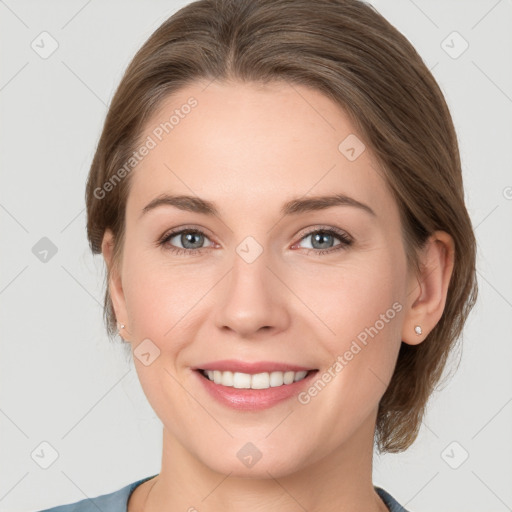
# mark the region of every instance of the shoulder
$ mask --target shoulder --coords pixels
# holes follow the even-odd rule
[[[88,498],[72,503],[58,506],[38,511],[39,512],[98,512],[98,510],[103,510],[111,512],[126,512],[128,500],[131,494],[136,487],[146,481],[157,475],[153,475],[133,482],[113,492],[92,498]]]
[[[396,501],[394,497],[385,490],[375,485],[374,487],[376,491],[390,510],[390,512],[410,512],[401,505],[401,504]]]

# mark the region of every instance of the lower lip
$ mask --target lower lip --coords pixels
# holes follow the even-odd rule
[[[308,385],[310,381],[317,372],[316,370],[312,371],[302,380],[276,387],[272,387],[265,389],[240,389],[216,384],[207,378],[199,371],[195,370],[197,376],[210,395],[222,404],[238,410],[261,410],[269,408],[298,394],[302,388]]]

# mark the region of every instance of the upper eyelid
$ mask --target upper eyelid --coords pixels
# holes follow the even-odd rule
[[[297,236],[300,236],[300,240],[301,239],[314,233],[319,232],[332,232],[336,235],[341,236],[345,236],[348,238],[352,239],[352,236],[347,232],[341,228],[337,228],[333,226],[320,225],[319,227],[304,228],[304,231],[301,230]]]

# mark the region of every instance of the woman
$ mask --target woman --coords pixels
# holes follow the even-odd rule
[[[178,11],[153,34],[132,60],[112,101],[90,171],[86,192],[88,236],[93,253],[103,253],[107,270],[105,316],[109,335],[119,334],[132,354],[143,390],[163,425],[162,471],[107,495],[50,510],[153,512],[167,510],[365,511],[406,510],[387,491],[371,483],[374,442],[381,453],[405,451],[416,439],[426,405],[476,300],[475,239],[465,204],[457,140],[450,114],[438,85],[410,43],[372,7],[359,1],[199,0]]]

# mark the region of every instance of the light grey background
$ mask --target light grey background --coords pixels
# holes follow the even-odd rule
[[[87,173],[112,94],[135,51],[166,18],[189,1],[48,1],[0,0],[0,32],[3,51],[0,70],[0,145],[2,180],[0,191],[1,252],[0,283],[1,350],[0,365],[0,511],[31,511],[111,492],[135,480],[160,472],[161,426],[141,390],[132,361],[127,363],[121,346],[109,344],[102,321],[103,283],[103,259],[90,254],[85,235],[84,187]],[[413,512],[437,511],[496,512],[512,510],[512,342],[510,323],[512,315],[512,4],[510,0],[461,1],[375,0],[375,7],[411,40],[438,81],[449,103],[459,137],[468,207],[478,238],[479,301],[465,328],[461,364],[457,371],[452,363],[453,378],[432,398],[418,441],[405,453],[374,458],[374,483],[385,488]],[[45,236],[57,247],[57,253],[42,263],[31,250]],[[58,459],[46,470],[36,463],[44,440],[58,452]],[[44,30],[59,44],[57,50],[45,60],[31,48],[32,41],[49,50],[51,39],[40,42]],[[452,32],[457,31],[470,46],[456,59],[465,42]]]

